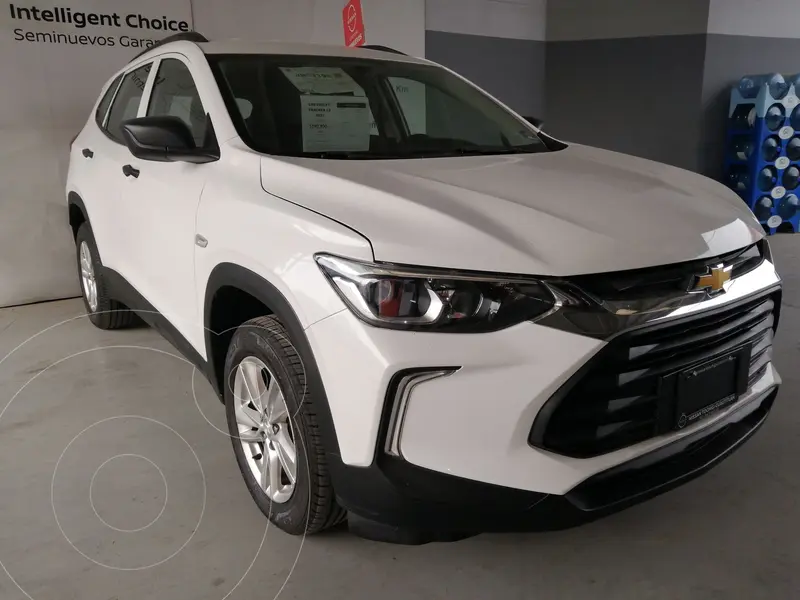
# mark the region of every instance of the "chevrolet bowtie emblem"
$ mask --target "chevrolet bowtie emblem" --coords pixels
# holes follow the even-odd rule
[[[712,295],[719,292],[724,291],[724,284],[731,280],[732,272],[732,266],[726,267],[722,264],[708,268],[709,272],[705,274],[696,276],[694,283],[689,292],[707,292]]]

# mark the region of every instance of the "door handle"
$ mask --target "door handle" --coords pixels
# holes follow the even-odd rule
[[[130,177],[138,178],[140,174],[140,171],[129,164],[127,164],[122,167],[122,171],[125,176]]]
[[[82,151],[83,156],[90,159],[93,158],[94,154],[92,150],[88,148],[84,148]]]

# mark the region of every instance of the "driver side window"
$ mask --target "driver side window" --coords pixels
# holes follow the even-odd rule
[[[169,116],[178,117],[189,127],[197,147],[203,147],[208,126],[206,113],[189,69],[183,62],[177,59],[168,58],[161,61],[153,86],[147,112],[147,116]]]
[[[126,74],[115,97],[107,118],[106,131],[109,136],[119,143],[123,143],[121,125],[124,121],[137,117],[141,99],[153,63],[149,63]]]

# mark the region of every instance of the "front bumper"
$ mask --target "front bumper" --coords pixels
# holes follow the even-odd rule
[[[338,499],[355,517],[351,516],[351,528],[365,537],[395,541],[399,529],[404,541],[418,543],[490,531],[543,531],[567,528],[599,518],[660,494],[689,481],[709,470],[736,450],[760,428],[770,411],[778,390],[774,387],[705,429],[591,477],[564,495],[551,495],[512,489],[453,477],[416,467],[400,460],[384,458],[371,467],[361,470],[346,469],[336,474]]]
[[[727,415],[777,386],[781,380],[771,363],[762,376],[733,406],[678,432],[671,432],[615,451],[588,458],[569,457],[529,445],[530,428],[544,405],[578,370],[607,345],[603,341],[528,323],[490,334],[471,335],[404,332],[380,329],[363,324],[345,310],[308,328],[307,333],[328,399],[341,462],[350,467],[370,467],[383,455],[391,402],[386,396],[394,376],[412,368],[458,367],[456,374],[427,381],[414,388],[407,405],[399,446],[404,462],[431,471],[502,487],[547,494],[564,495],[588,478],[713,426]]]
[[[550,398],[609,345],[596,338],[530,323],[489,334],[469,335],[391,331],[367,326],[344,310],[306,329],[332,413],[337,452],[329,453],[333,485],[340,503],[351,512],[351,527],[368,530],[376,523],[419,530],[462,532],[559,528],[591,519],[665,491],[704,472],[730,454],[763,423],[776,395],[781,381],[771,362],[758,371],[759,375],[734,404],[679,431],[670,431],[607,453],[581,457],[556,453],[529,443],[530,428]],[[393,384],[403,374],[420,369],[455,373],[422,381],[407,397],[399,436],[392,442],[393,407],[398,403]],[[368,536],[386,538],[382,533],[360,532]]]

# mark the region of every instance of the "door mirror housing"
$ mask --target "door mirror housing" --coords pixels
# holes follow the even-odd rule
[[[538,129],[542,129],[543,125],[543,120],[539,118],[531,116],[524,116],[525,120],[529,122],[531,124]]]
[[[219,148],[198,148],[188,126],[180,118],[171,116],[150,116],[131,119],[124,121],[121,126],[123,138],[129,150],[134,156],[143,160],[166,162],[179,162],[202,163],[211,162],[219,159]]]

